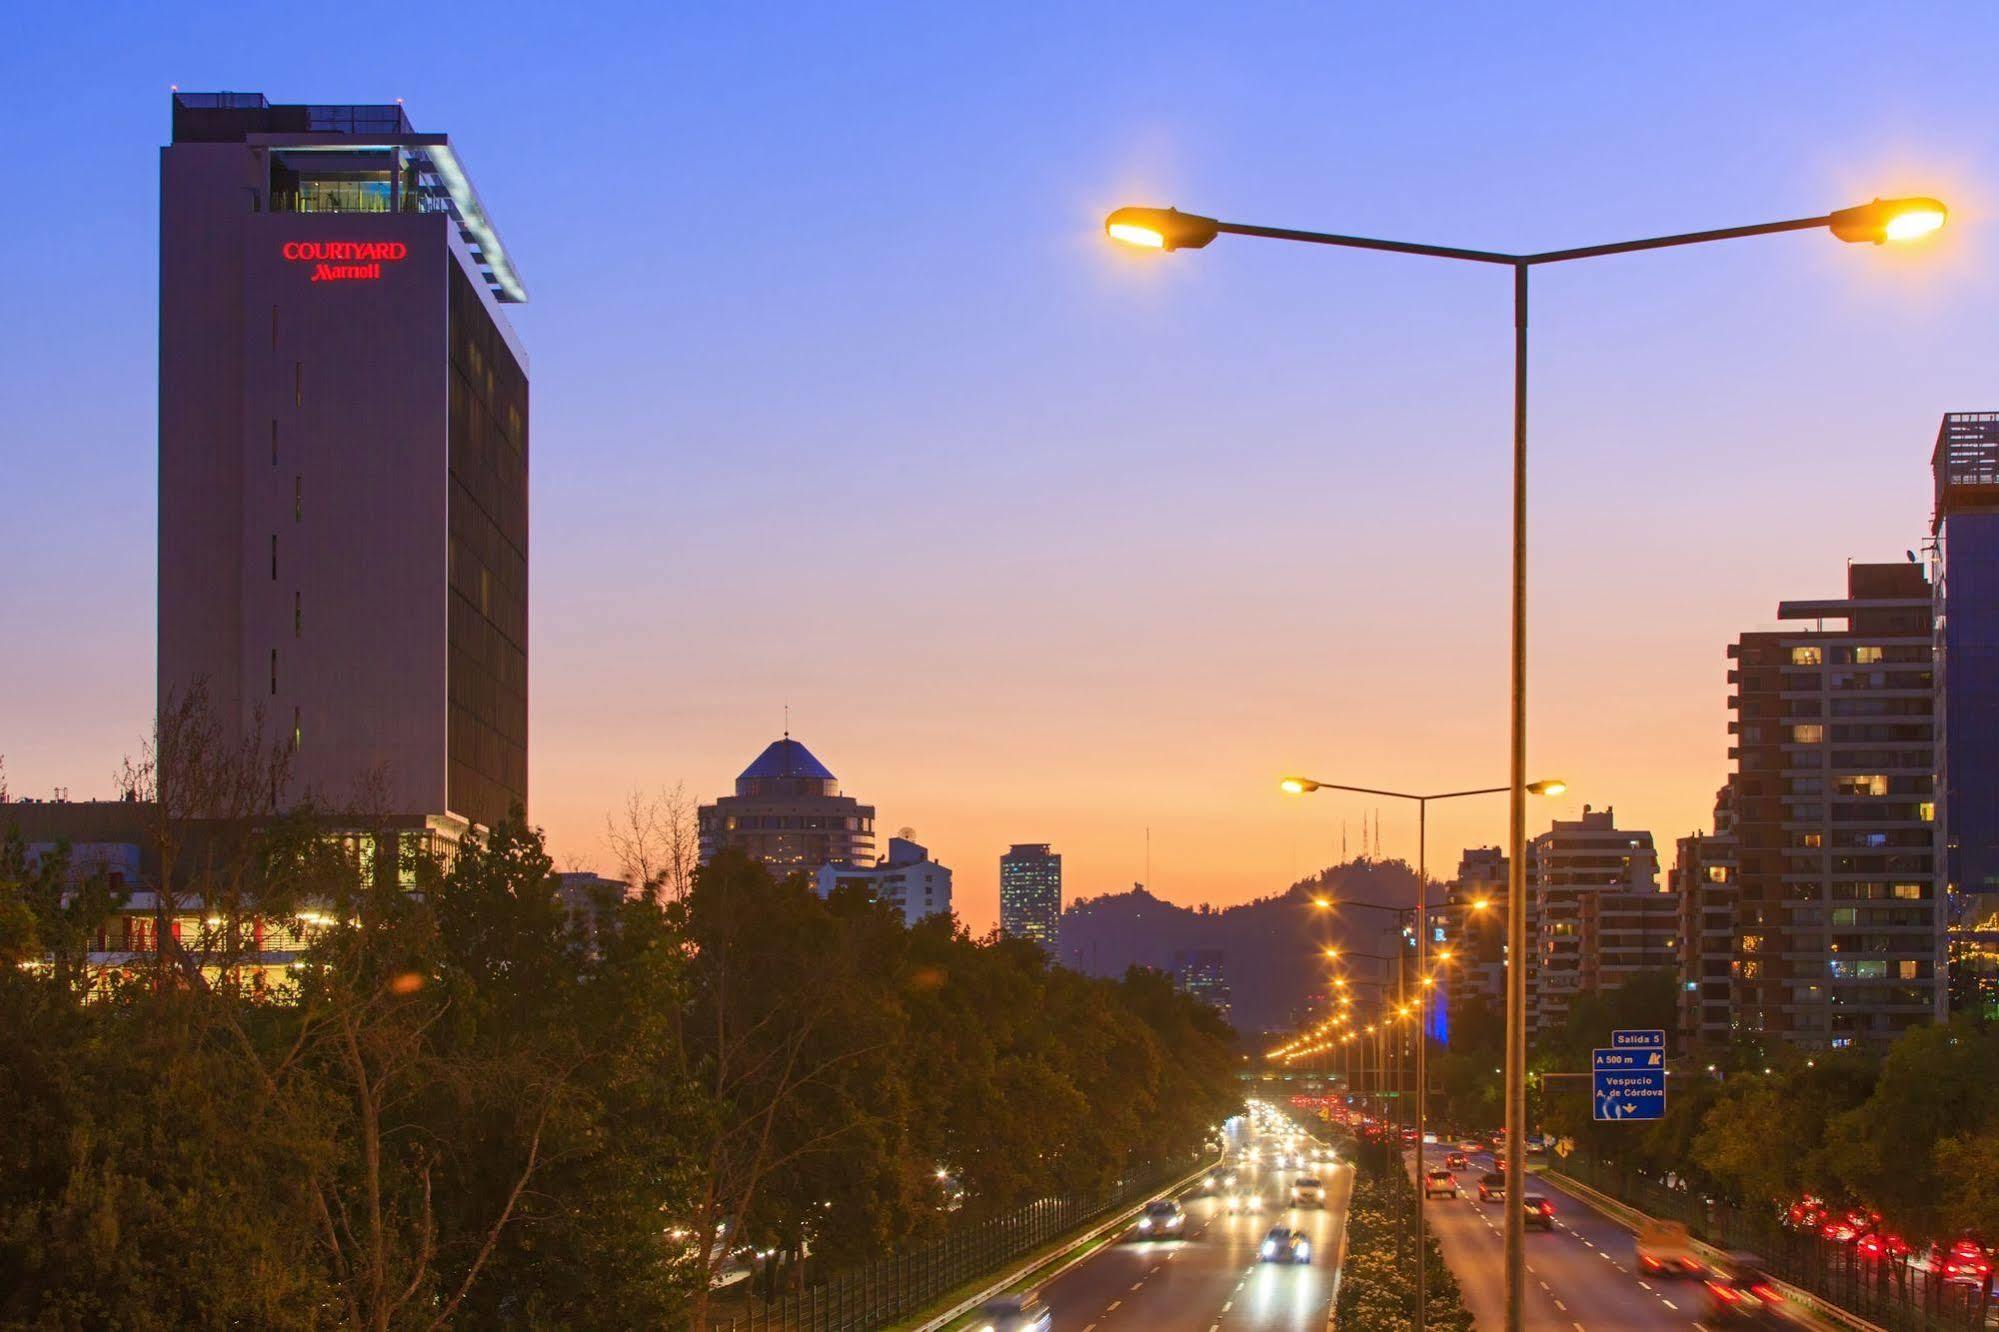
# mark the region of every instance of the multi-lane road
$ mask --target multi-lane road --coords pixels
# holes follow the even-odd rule
[[[1183,1239],[1140,1240],[1129,1230],[1042,1286],[1039,1293],[1053,1313],[1055,1332],[1323,1332],[1329,1325],[1351,1184],[1351,1167],[1340,1163],[1286,1170],[1268,1163],[1279,1139],[1239,1119],[1229,1125],[1227,1169],[1237,1171],[1239,1189],[1256,1189],[1266,1201],[1262,1212],[1230,1214],[1219,1193],[1182,1197],[1187,1214]],[[1300,1265],[1261,1262],[1258,1250],[1268,1229],[1280,1224],[1304,1231],[1311,1245],[1311,1262]],[[1322,1178],[1326,1192],[1324,1208],[1288,1208],[1291,1184],[1300,1174]],[[1253,1149],[1261,1162],[1248,1160]]]
[[[1553,1231],[1530,1230],[1526,1237],[1527,1290],[1524,1317],[1526,1327],[1564,1332],[1650,1332],[1654,1329],[1685,1330],[1701,1326],[1701,1282],[1643,1276],[1634,1270],[1633,1236],[1539,1176],[1528,1176],[1527,1192],[1548,1198],[1555,1207]],[[1480,1175],[1497,1168],[1489,1155],[1477,1154],[1468,1170],[1456,1172],[1464,1195],[1457,1200],[1432,1199],[1425,1213],[1480,1329],[1504,1328],[1504,1204],[1477,1202],[1476,1185]],[[1427,1166],[1438,1166],[1447,1147],[1426,1149]]]

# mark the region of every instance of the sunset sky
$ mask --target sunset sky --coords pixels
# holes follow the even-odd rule
[[[0,448],[9,499],[0,532],[0,750],[15,794],[99,796],[147,727],[153,691],[157,152],[169,133],[168,89],[264,91],[277,101],[405,101],[417,129],[451,134],[533,296],[515,315],[533,377],[531,810],[563,863],[608,869],[604,816],[633,787],[720,793],[784,723],[893,829],[909,825],[957,875],[959,914],[980,930],[996,919],[997,858],[1011,841],[1054,842],[1073,898],[1144,879],[1175,902],[1241,902],[1330,863],[1377,806],[1388,854],[1415,858],[1413,812],[1364,799],[1281,797],[1278,775],[1437,791],[1504,781],[1510,316],[1507,274],[1463,265],[1225,238],[1198,254],[1115,253],[1100,222],[1119,203],[1169,204],[1244,221],[1506,249],[1541,249],[1813,214],[1880,195],[1937,194],[1953,214],[1930,244],[1877,250],[1811,233],[1545,269],[1535,278],[1531,766],[1572,785],[1541,817],[1607,804],[1663,842],[1704,825],[1726,771],[1725,645],[1787,599],[1840,593],[1846,560],[1899,560],[1927,535],[1930,453],[1941,412],[1999,408],[1997,9],[1988,4],[1679,6],[487,5],[472,11],[348,5],[35,6],[10,21],[1,161],[15,190],[1,218]],[[1436,811],[1432,868],[1503,835],[1503,799]]]

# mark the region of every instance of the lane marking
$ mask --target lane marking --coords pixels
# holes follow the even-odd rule
[[[1107,1314],[1114,1311],[1117,1308],[1121,1306],[1122,1301],[1114,1301],[1106,1307],[1105,1312]]]
[[[1660,1297],[1662,1303],[1672,1310],[1678,1312],[1678,1306],[1662,1295]]]
[[[1554,1297],[1553,1301],[1558,1311],[1566,1312],[1567,1308],[1563,1301],[1558,1297]],[[1085,1329],[1085,1332],[1089,1332],[1089,1329]]]

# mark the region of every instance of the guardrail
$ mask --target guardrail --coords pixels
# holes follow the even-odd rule
[[[1089,1256],[1091,1246],[1096,1240],[1125,1226],[1146,1204],[1142,1201],[1097,1225],[1053,1253],[1044,1254],[1006,1274],[985,1288],[917,1327],[911,1332],[937,1332],[987,1301],[1040,1274],[1043,1282],[1051,1280]],[[1161,1191],[1176,1194],[1217,1165],[1219,1158],[1214,1162],[1207,1162]]]
[[[1076,1198],[1048,1198],[1000,1216],[956,1228],[941,1240],[924,1247],[884,1257],[795,1289],[766,1290],[738,1312],[711,1315],[708,1332],[869,1332],[913,1315],[1014,1259],[1037,1252],[1083,1225],[1111,1213],[1120,1221],[1165,1189],[1177,1190],[1212,1167],[1212,1158],[1204,1156],[1202,1165],[1183,1175],[1177,1166],[1136,1173],[1098,1195]],[[1030,1265],[1030,1270],[1049,1261],[1045,1255]]]
[[[1814,1232],[1787,1230],[1770,1209],[1737,1207],[1582,1157],[1562,1163],[1560,1179],[1609,1199],[1634,1214],[1680,1221],[1714,1253],[1746,1249],[1760,1255],[1762,1268],[1795,1296],[1797,1305],[1843,1327],[1884,1332],[1984,1332],[1993,1326],[1984,1288],[1938,1280],[1909,1261],[1864,1256],[1853,1245],[1825,1239]]]
[[[1616,1223],[1636,1231],[1643,1224],[1654,1218],[1555,1169],[1546,1169],[1541,1173],[1578,1197]],[[1889,1330],[1782,1280],[1776,1280],[1776,1284],[1790,1304],[1850,1332],[1889,1332]],[[1712,1263],[1726,1258],[1727,1252],[1695,1237],[1692,1242],[1697,1254]]]

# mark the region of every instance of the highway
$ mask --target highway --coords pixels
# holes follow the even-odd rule
[[[1556,1208],[1553,1232],[1530,1230],[1525,1237],[1528,1282],[1525,1324],[1530,1328],[1585,1332],[1640,1332],[1701,1327],[1701,1284],[1696,1280],[1641,1277],[1634,1271],[1632,1234],[1538,1176],[1528,1176],[1527,1192],[1547,1197]],[[1432,1199],[1426,1215],[1480,1330],[1504,1328],[1504,1214],[1500,1203],[1478,1203],[1475,1188],[1480,1174],[1498,1168],[1488,1153],[1471,1156],[1471,1169],[1456,1172],[1464,1195],[1459,1200]],[[1440,1166],[1448,1146],[1425,1148],[1426,1166]]]
[[[1131,1230],[1039,1288],[1053,1315],[1053,1332],[1277,1332],[1323,1332],[1329,1325],[1352,1170],[1344,1164],[1281,1170],[1266,1164],[1278,1139],[1249,1130],[1245,1119],[1231,1122],[1225,1168],[1238,1171],[1239,1187],[1255,1187],[1266,1199],[1265,1211],[1254,1214],[1229,1215],[1220,1196],[1182,1196],[1188,1214],[1186,1238],[1161,1241],[1135,1239]],[[1259,1247],[1266,1232],[1277,1223],[1304,1230],[1312,1245],[1310,1264],[1293,1265],[1259,1262]],[[1301,1174],[1318,1176],[1327,1186],[1325,1208],[1284,1208],[1292,1181]],[[1247,1158],[1253,1149],[1266,1163],[1253,1165]]]

